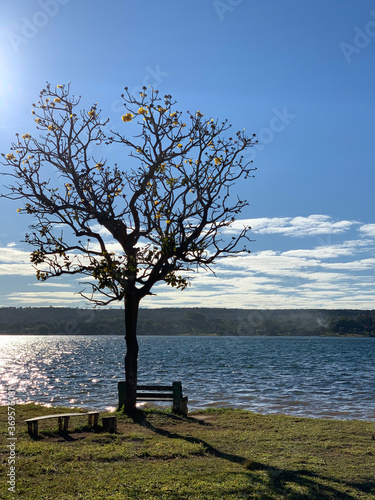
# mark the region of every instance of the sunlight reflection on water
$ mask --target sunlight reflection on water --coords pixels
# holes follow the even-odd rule
[[[226,406],[248,409],[260,413],[281,413],[316,417],[375,420],[374,356],[375,338],[259,337],[185,337],[140,337],[139,382],[158,383],[170,383],[174,380],[181,380],[189,401],[189,409]],[[40,403],[102,409],[115,408],[117,401],[117,381],[123,379],[125,342],[122,337],[110,336],[0,336],[0,402],[5,405],[7,388],[16,390],[16,398],[19,403],[36,402]]]

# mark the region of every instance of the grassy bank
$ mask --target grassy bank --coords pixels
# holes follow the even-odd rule
[[[16,406],[17,445],[16,450],[16,494],[8,494],[5,483],[6,475],[9,471],[7,441],[7,407],[0,407],[1,435],[1,486],[0,497],[32,500],[115,499],[169,500],[224,499],[369,499],[375,497],[375,423],[356,421],[339,421],[256,414],[247,411],[225,410],[197,412],[184,418],[169,413],[152,410],[137,413],[133,418],[118,414],[118,434],[104,433],[100,427],[94,432],[85,427],[86,419],[72,419],[69,436],[59,436],[56,419],[46,421],[40,425],[40,437],[34,440],[29,437],[23,420],[35,416],[72,410],[59,408],[46,408],[31,404]]]

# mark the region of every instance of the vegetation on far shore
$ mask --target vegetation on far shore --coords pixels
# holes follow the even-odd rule
[[[153,499],[177,500],[222,499],[323,499],[373,499],[375,494],[375,426],[374,422],[325,420],[279,415],[262,415],[243,410],[223,409],[194,412],[187,417],[177,416],[170,412],[151,409],[137,412],[131,417],[117,412],[118,429],[116,434],[105,433],[100,426],[94,431],[86,427],[86,417],[71,419],[68,436],[58,435],[57,418],[40,423],[40,437],[32,439],[28,434],[24,419],[51,413],[72,412],[67,408],[48,408],[32,404],[16,405],[16,495],[7,492],[5,480],[9,467],[8,463],[9,451],[4,445],[1,450],[1,471],[2,483],[0,496],[5,499],[56,500],[88,499],[92,500]],[[0,413],[2,443],[7,443],[7,407],[1,406]]]
[[[304,309],[288,310],[265,310],[206,308],[162,308],[158,309],[139,309],[138,335],[228,335],[251,336],[273,335],[356,336],[368,336],[375,337],[375,310],[308,310]],[[0,307],[0,334],[55,335],[124,335],[124,313],[122,309],[89,309],[48,307],[28,308]]]

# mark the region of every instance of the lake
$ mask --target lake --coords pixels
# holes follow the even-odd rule
[[[182,380],[184,392],[189,398],[189,410],[211,407],[229,407],[246,409],[260,413],[283,413],[299,416],[327,418],[375,420],[375,338],[299,337],[235,337],[141,336],[139,340],[139,383],[170,383],[175,380]],[[6,404],[6,389],[15,390],[17,403],[37,402],[41,404],[86,407],[102,410],[115,407],[117,403],[117,381],[123,379],[125,342],[121,336],[0,336],[0,402]]]

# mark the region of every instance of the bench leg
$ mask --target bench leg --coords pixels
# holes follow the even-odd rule
[[[174,402],[173,407],[173,413],[177,413],[178,414],[187,416],[188,415],[187,398],[188,397],[183,397],[180,401],[176,402]]]
[[[58,421],[59,431],[61,434],[62,432],[66,434],[68,431],[69,417],[58,417]]]
[[[175,413],[181,413],[179,414],[187,415],[188,412],[187,407],[187,396],[183,396],[182,393],[182,383],[177,381],[172,383],[173,391],[173,410],[171,410]]]
[[[99,415],[98,413],[88,414],[88,425],[91,427],[96,427],[98,425],[98,421]]]
[[[180,404],[182,397],[182,386],[181,382],[174,382],[172,383],[173,393],[173,406],[172,410],[175,414],[180,412]]]
[[[115,417],[103,417],[102,420],[103,425],[103,429],[105,432],[116,433],[117,431],[117,418]]]
[[[29,435],[33,435],[38,436],[38,421],[33,421],[35,422],[27,422],[28,427],[28,431]]]
[[[125,390],[126,392],[125,385],[126,385],[125,381],[119,381],[118,384],[118,397],[119,401],[118,406],[118,410],[121,410],[125,403]]]
[[[68,427],[69,421],[69,417],[64,417],[64,433],[68,433]]]
[[[187,416],[188,414],[188,405],[187,407],[188,400],[187,396],[182,398],[180,405],[180,410],[183,415]]]

